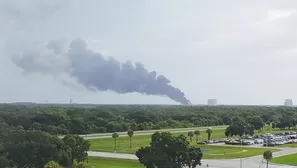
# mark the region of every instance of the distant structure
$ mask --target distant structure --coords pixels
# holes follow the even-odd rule
[[[286,99],[284,103],[285,106],[293,106],[293,102],[292,99]]]
[[[210,106],[214,106],[217,105],[217,99],[208,99],[207,103],[209,107]]]
[[[188,100],[188,106],[192,106],[192,104],[190,100]]]

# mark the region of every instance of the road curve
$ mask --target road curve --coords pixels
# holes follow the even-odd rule
[[[200,167],[207,167],[204,165],[208,164],[210,168],[240,168],[241,161],[242,163],[242,167],[245,168],[265,168],[266,166],[265,162],[263,162],[262,155],[257,155],[259,156],[247,157],[249,158],[235,159],[203,159],[202,162],[202,166]],[[106,152],[99,152],[89,151],[88,154],[89,156],[100,157],[114,158],[125,159],[138,160],[138,159],[135,155],[131,154],[110,153]],[[274,152],[273,155],[275,157],[279,157],[290,154],[297,153],[297,148],[277,148],[281,150],[282,151]],[[297,168],[297,166],[278,165],[274,164],[270,164],[269,168]]]

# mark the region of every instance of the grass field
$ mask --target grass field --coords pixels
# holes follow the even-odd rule
[[[138,136],[132,137],[132,148],[129,147],[129,137],[121,137],[117,139],[117,150],[114,149],[114,139],[110,138],[104,139],[98,139],[90,140],[91,144],[91,151],[110,152],[125,153],[134,154],[140,147],[144,146],[148,146],[151,139],[151,135],[146,135],[144,136]],[[238,158],[242,158],[251,156],[260,155],[267,149],[261,148],[249,148],[233,147],[229,147],[206,145],[198,145],[203,151],[204,155],[203,159],[223,159]],[[213,130],[211,138],[214,139],[219,139],[224,138],[224,129],[220,130]],[[207,140],[207,135],[204,130],[199,137],[199,140]],[[178,135],[182,134],[186,135],[188,133],[173,133],[173,135]],[[191,145],[195,145],[195,137],[194,139]],[[274,152],[279,150],[272,149],[270,150]]]
[[[192,128],[177,128],[167,129],[153,130],[135,131],[134,132],[135,137],[136,135],[147,134],[151,134],[157,131],[164,132],[186,132],[198,129],[202,130],[201,129],[205,130],[206,129],[210,127],[190,127]],[[111,137],[113,133],[99,133],[95,134],[91,134],[81,135],[80,136],[85,138],[90,137],[104,137],[109,136]],[[221,125],[223,126],[213,126],[211,127],[213,130],[218,129],[226,129],[227,126],[225,126]],[[127,136],[127,132],[116,132],[121,136]],[[58,137],[61,137],[62,139],[63,135],[62,135]]]
[[[283,147],[288,147],[297,148],[297,144],[295,143],[293,144],[287,144],[280,146]]]
[[[293,154],[280,157],[276,158],[275,157],[272,161],[273,163],[284,164],[288,165],[297,166],[297,158],[296,160],[297,156],[297,152],[296,154]]]
[[[141,147],[149,145],[149,143],[151,139],[151,135],[145,135],[141,136],[138,136],[132,137],[132,148],[129,147],[129,137],[119,137],[117,140],[117,147],[116,152],[121,153],[135,153],[135,151]],[[96,139],[90,140],[91,144],[90,150],[92,151],[109,152],[114,152],[114,139],[112,138],[107,138],[103,139]],[[222,130],[213,130],[213,132],[211,138],[214,139],[219,139],[224,138],[224,129],[220,129]],[[206,140],[208,135],[204,132],[206,131],[201,131],[201,135],[199,136],[199,140]],[[186,136],[187,132],[183,133],[173,133],[173,135],[178,135],[182,134]],[[194,143],[195,139],[194,141],[193,139],[193,145]]]
[[[129,145],[129,137],[122,137],[120,136],[117,140],[117,147],[116,151],[120,153],[133,153],[138,149],[143,146],[148,146],[151,139],[151,135],[142,135],[140,136],[136,136],[132,137],[132,147],[130,150]],[[91,144],[91,146],[90,150],[94,151],[109,152],[114,152],[114,139],[112,138],[105,138],[103,139],[94,139],[90,140]],[[226,138],[224,134],[225,130],[226,129],[216,129],[215,131],[214,129],[212,134],[211,139],[219,139]],[[199,141],[203,140],[207,140],[207,135],[205,131],[200,131],[201,135],[199,137]],[[174,135],[178,135],[182,134],[186,136],[187,136],[187,132],[181,132],[177,133],[171,133]],[[274,132],[274,131],[264,131],[262,132],[256,132],[256,134],[263,134],[269,132]],[[276,133],[277,132],[285,132],[282,130],[275,130]],[[192,143],[195,144],[195,136],[194,139]]]
[[[197,146],[200,147],[202,150],[204,154],[203,155],[203,159],[225,159],[244,158],[258,155],[262,155],[264,151],[269,150],[273,152],[280,151],[276,149],[260,148],[237,147],[223,146],[202,145],[201,145]]]
[[[141,165],[138,160],[134,160],[118,159],[111,158],[93,157],[89,157],[89,164],[96,167],[97,168],[143,168],[145,167]]]

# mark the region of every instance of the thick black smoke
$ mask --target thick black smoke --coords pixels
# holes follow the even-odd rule
[[[129,61],[121,63],[110,56],[106,61],[100,53],[96,53],[88,49],[86,44],[83,40],[77,39],[71,42],[68,50],[65,55],[69,58],[69,70],[70,75],[78,79],[78,81],[86,87],[93,90],[94,88],[101,91],[105,91],[109,90],[117,92],[122,94],[136,92],[145,94],[150,95],[160,95],[167,96],[171,99],[182,104],[188,104],[188,100],[182,91],[170,85],[170,80],[162,75],[157,75],[156,71],[149,72],[141,63],[137,63],[133,64]],[[60,46],[53,41],[47,45],[47,48],[54,51],[53,54],[61,54],[62,50]],[[23,67],[21,65],[17,64],[19,67]],[[32,56],[27,58],[32,59]]]

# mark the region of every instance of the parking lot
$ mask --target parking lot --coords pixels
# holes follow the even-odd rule
[[[244,146],[264,147],[271,147],[278,146],[282,145],[289,144],[297,143],[297,132],[285,132],[283,133],[277,133],[275,134],[267,133],[263,135],[248,136],[244,136],[241,138],[232,138],[217,140],[212,140],[208,142],[206,141],[200,142],[197,144],[209,144],[226,145],[239,146],[237,145]]]

